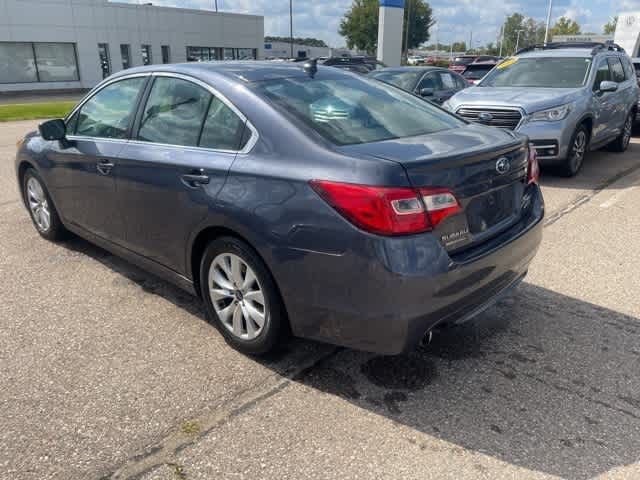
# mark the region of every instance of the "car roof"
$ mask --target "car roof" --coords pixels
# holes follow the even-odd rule
[[[627,55],[623,52],[604,48],[595,50],[593,47],[572,47],[568,46],[567,48],[558,48],[534,50],[523,52],[516,55],[521,58],[546,58],[551,57],[570,58],[570,57],[577,58],[592,58],[598,55],[604,54],[611,55],[623,56]]]
[[[430,66],[419,67],[409,66],[404,67],[388,67],[376,70],[371,73],[388,72],[399,72],[397,73],[406,72],[413,72],[422,73],[430,71],[445,71],[449,72],[449,70],[442,67]]]
[[[257,61],[212,61],[208,62],[193,62],[177,64],[164,64],[130,68],[116,73],[113,77],[129,75],[138,73],[161,72],[180,73],[202,78],[220,76],[233,80],[247,83],[296,77],[307,77],[308,73],[304,69],[305,62],[279,62]],[[317,64],[318,73],[329,73],[333,76],[343,76],[352,78],[351,74],[345,72],[339,69]]]

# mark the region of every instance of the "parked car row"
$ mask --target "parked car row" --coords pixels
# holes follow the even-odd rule
[[[588,151],[606,146],[615,151],[625,151],[629,144],[638,108],[638,76],[630,58],[617,45],[593,43],[552,43],[522,50],[515,56],[504,60],[496,65],[493,59],[474,59],[465,65],[467,69],[462,76],[477,83],[470,88],[461,87],[452,95],[446,89],[440,97],[438,91],[422,90],[423,85],[404,84],[395,79],[409,76],[408,71],[417,70],[413,68],[377,71],[370,76],[441,103],[442,97],[452,97],[443,103],[443,107],[467,120],[525,134],[537,151],[539,160],[542,164],[556,167],[557,171],[566,176],[573,176],[579,172]],[[460,63],[467,62],[470,58],[459,58]]]

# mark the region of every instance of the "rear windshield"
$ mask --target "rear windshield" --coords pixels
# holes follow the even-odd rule
[[[470,65],[462,74],[462,76],[468,79],[473,80],[477,80],[482,78],[489,72],[493,69],[494,65]]]
[[[377,80],[383,81],[397,86],[405,90],[413,91],[422,73],[421,71],[379,71],[372,74],[371,76]]]
[[[513,57],[502,62],[488,75],[482,81],[478,86],[483,87],[537,87],[560,88],[577,88],[583,86],[586,82],[589,74],[591,59],[582,57],[525,58]]]
[[[331,142],[338,145],[358,144],[421,135],[463,126],[464,122],[427,102],[392,86],[366,78],[315,79],[307,78],[287,78],[258,83],[253,86],[257,92],[268,99],[282,112],[307,125]]]
[[[474,60],[475,62],[476,57],[455,57],[452,63],[454,65],[466,65],[471,64]]]

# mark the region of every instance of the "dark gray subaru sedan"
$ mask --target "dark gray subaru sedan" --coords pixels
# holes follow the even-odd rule
[[[24,201],[41,236],[54,241],[71,231],[202,297],[213,323],[233,346],[248,354],[268,352],[289,333],[364,350],[396,355],[413,347],[439,323],[464,322],[520,283],[540,243],[544,210],[536,159],[525,136],[469,123],[395,87],[332,68],[306,64],[240,63],[236,62],[151,66],[126,70],[107,79],[91,91],[64,120],[51,120],[26,136],[17,153],[16,169]]]

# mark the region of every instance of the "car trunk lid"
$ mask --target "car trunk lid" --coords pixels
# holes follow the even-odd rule
[[[525,138],[500,130],[477,125],[470,125],[464,128],[415,137],[388,140],[380,142],[340,147],[345,153],[372,156],[398,162],[403,166],[413,187],[421,189],[446,189],[452,192],[460,203],[460,212],[444,220],[433,229],[448,252],[457,252],[483,242],[508,228],[520,218],[526,181],[528,153]]]

